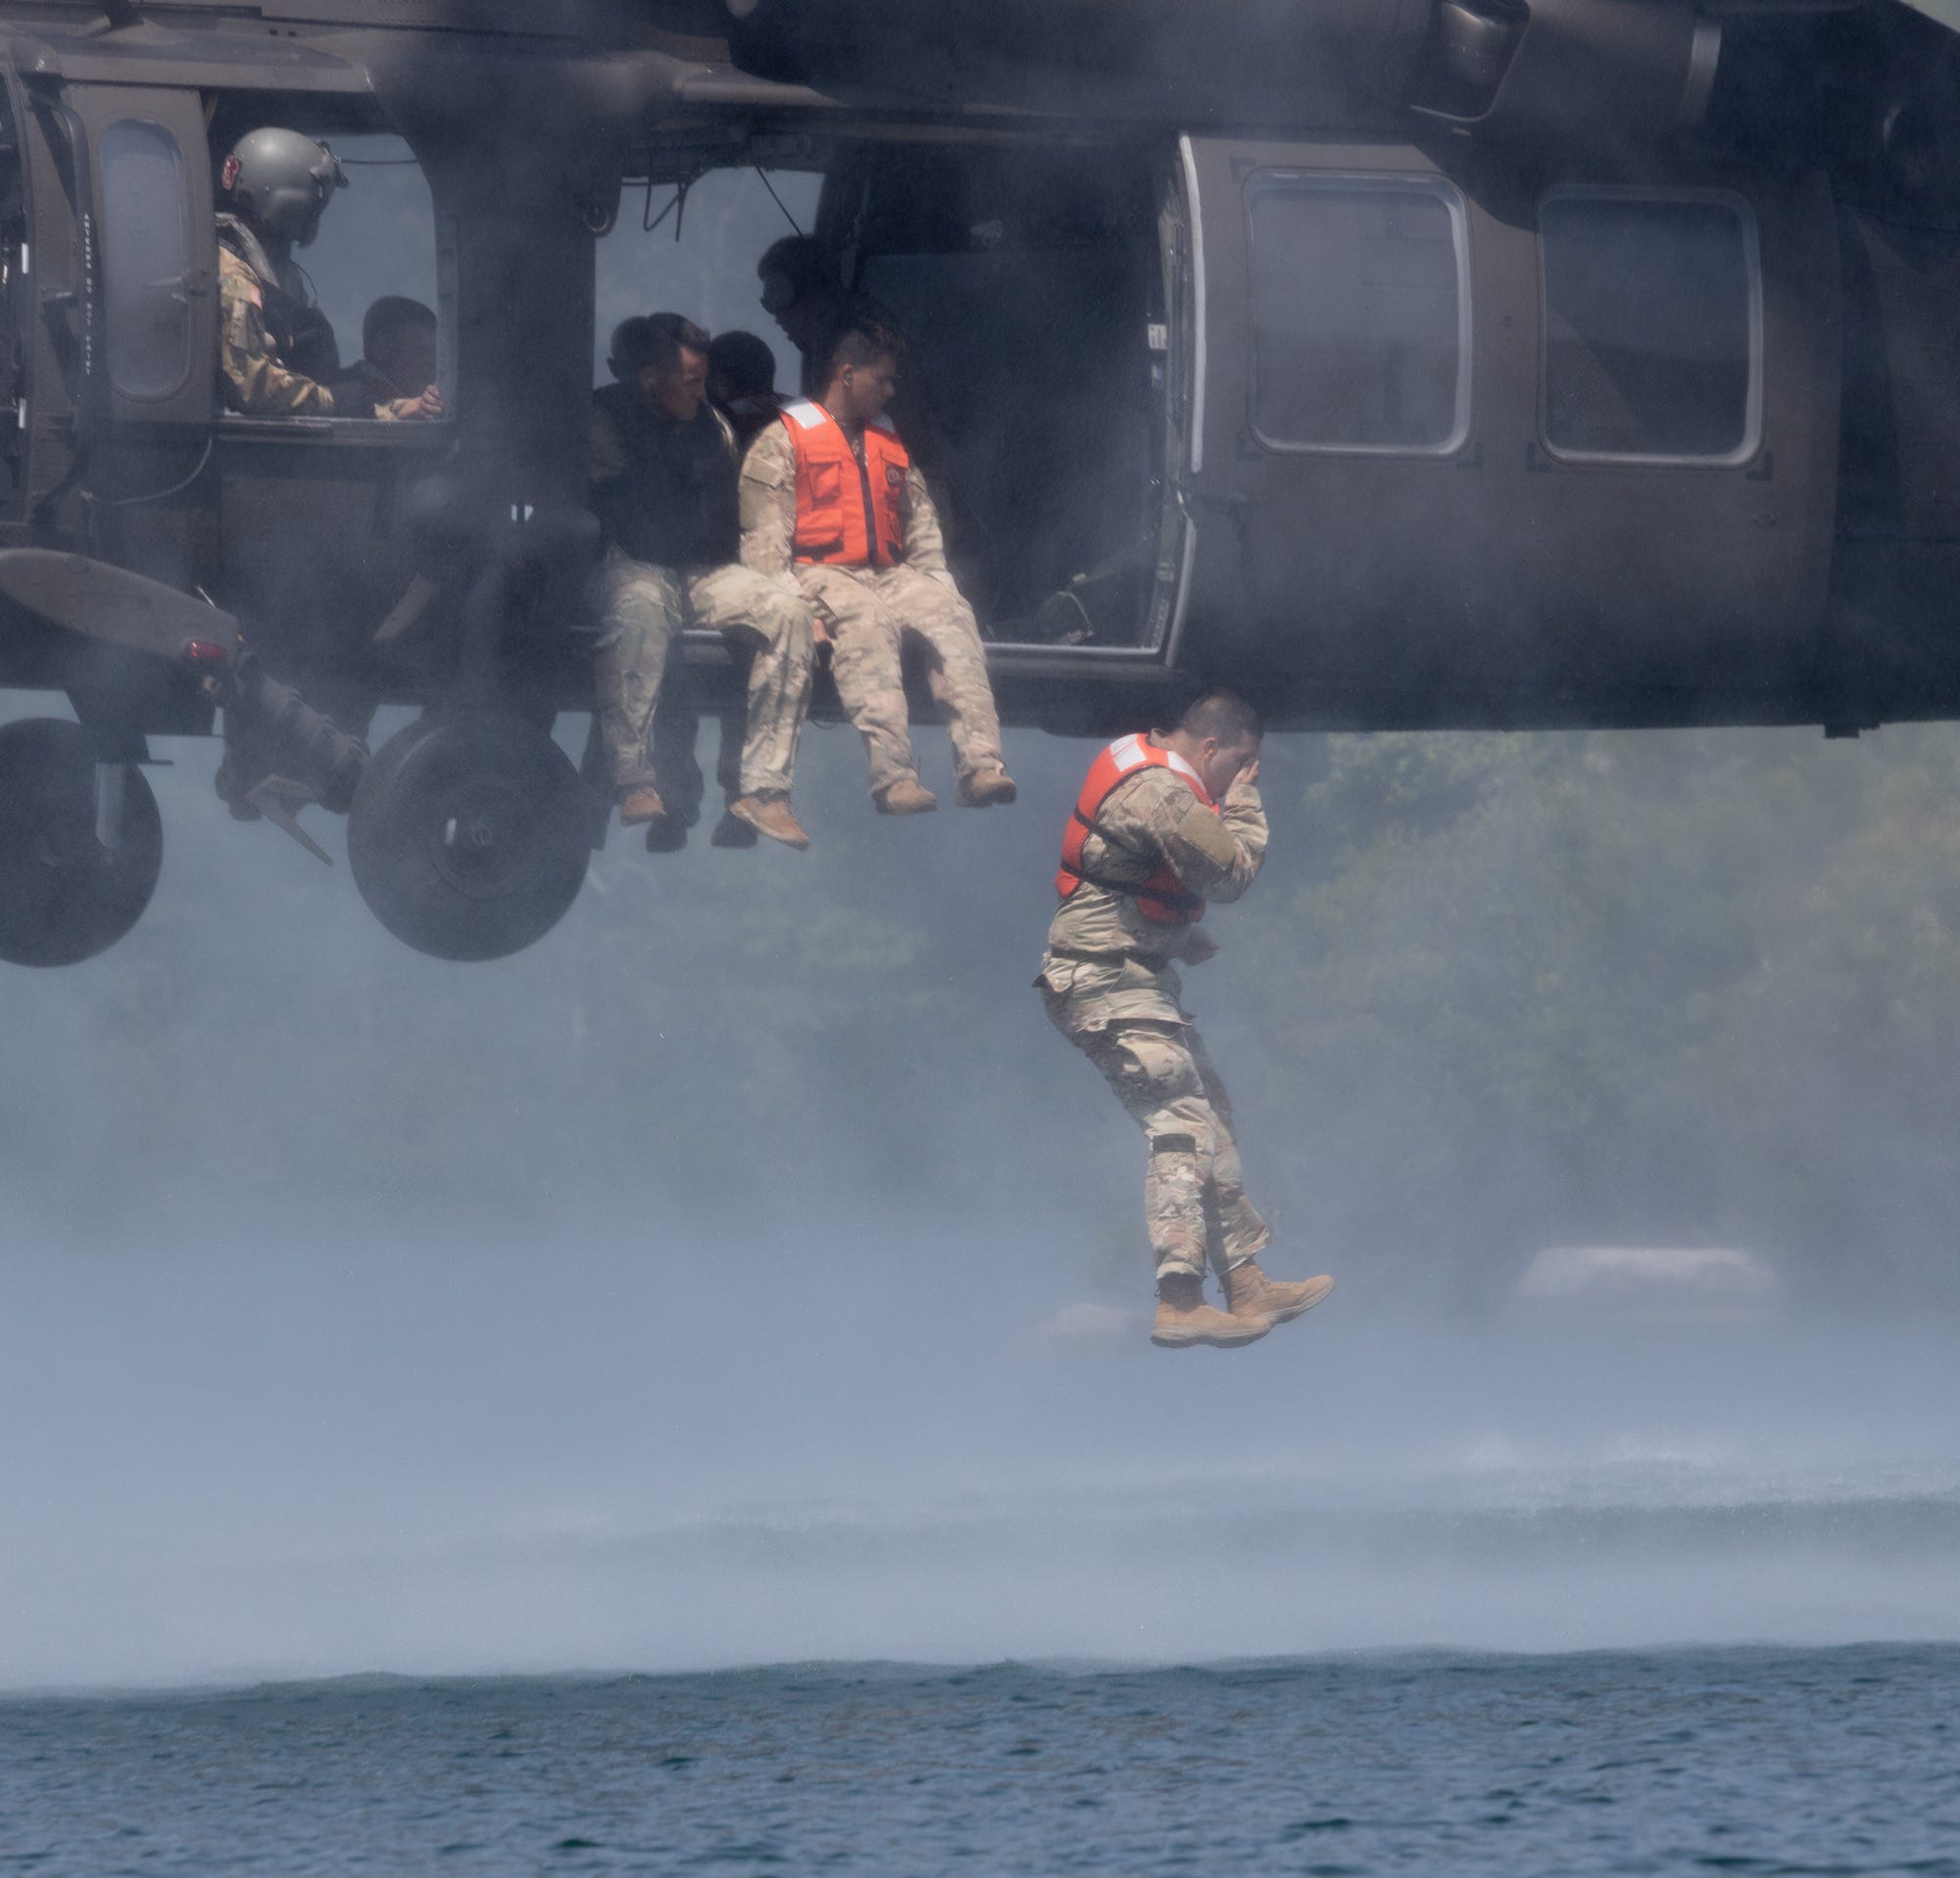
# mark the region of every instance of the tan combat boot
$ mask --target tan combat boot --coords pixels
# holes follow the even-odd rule
[[[622,791],[619,800],[619,815],[622,827],[651,822],[664,818],[666,814],[665,806],[658,792],[652,786],[639,786]]]
[[[1017,796],[1017,788],[1012,778],[1000,766],[981,769],[959,783],[957,796],[958,806],[980,808],[1013,803]]]
[[[1321,1274],[1299,1282],[1274,1282],[1267,1279],[1254,1260],[1249,1260],[1231,1267],[1224,1275],[1223,1283],[1230,1315],[1245,1321],[1264,1320],[1269,1326],[1293,1320],[1326,1298],[1334,1288],[1333,1277]]]
[[[800,850],[809,847],[809,837],[793,816],[787,798],[780,795],[752,794],[739,797],[728,804],[728,814],[781,843]]]
[[[1218,1348],[1237,1348],[1263,1337],[1272,1325],[1267,1317],[1241,1317],[1221,1311],[1203,1303],[1202,1279],[1189,1274],[1167,1274],[1158,1280],[1159,1301],[1151,1341],[1159,1348],[1185,1348],[1200,1344]]]
[[[913,777],[905,777],[891,784],[873,799],[879,814],[895,815],[909,815],[931,812],[937,808],[937,799]]]

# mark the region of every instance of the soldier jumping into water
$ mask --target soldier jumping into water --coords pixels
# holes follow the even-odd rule
[[[1097,756],[1067,826],[1056,883],[1060,898],[1037,981],[1051,1019],[1100,1069],[1147,1137],[1146,1208],[1159,1301],[1152,1340],[1160,1347],[1240,1347],[1304,1312],[1333,1290],[1331,1276],[1282,1284],[1266,1279],[1255,1260],[1271,1235],[1245,1194],[1228,1097],[1193,1021],[1183,1009],[1176,962],[1199,964],[1218,948],[1198,926],[1207,899],[1234,902],[1250,888],[1262,863],[1268,832],[1256,785],[1261,730],[1252,707],[1233,694],[1215,690],[1194,703],[1174,729],[1123,737]],[[1203,1303],[1207,1257],[1221,1283],[1226,1310]]]

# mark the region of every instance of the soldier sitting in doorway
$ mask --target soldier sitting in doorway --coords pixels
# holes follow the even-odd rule
[[[622,824],[648,824],[650,848],[663,848],[667,811],[657,786],[647,744],[674,638],[687,623],[715,627],[752,655],[738,796],[728,804],[729,815],[789,846],[808,846],[789,807],[797,745],[808,709],[812,669],[812,633],[809,608],[786,573],[773,578],[740,565],[736,446],[728,423],[707,401],[709,335],[682,316],[668,313],[627,320],[613,333],[609,365],[618,383],[595,392],[591,428],[591,503],[607,541],[599,577],[602,633],[595,651],[598,724],[611,760]]]
[[[934,810],[937,800],[919,781],[909,738],[902,669],[904,640],[917,641],[926,655],[929,685],[947,719],[964,808],[1012,803],[1017,790],[1004,764],[998,717],[976,620],[948,568],[938,518],[926,484],[885,414],[895,393],[900,350],[896,336],[870,320],[848,323],[831,344],[822,400],[799,399],[752,444],[742,469],[743,558],[751,569],[776,578],[793,570],[832,650],[831,667],[841,702],[866,746],[872,795],[880,814],[910,815]]]

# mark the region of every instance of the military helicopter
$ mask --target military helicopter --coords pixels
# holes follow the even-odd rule
[[[15,419],[0,434],[0,686],[65,693],[75,717],[0,726],[0,959],[71,964],[114,944],[142,914],[161,861],[152,742],[224,730],[263,757],[248,812],[312,842],[299,811],[345,812],[355,883],[393,933],[443,959],[502,957],[546,933],[576,896],[595,835],[594,802],[549,729],[592,705],[584,593],[597,543],[583,480],[601,242],[656,241],[716,174],[802,178],[841,276],[894,308],[926,373],[966,526],[959,551],[1006,721],[1079,735],[1136,723],[1193,679],[1239,684],[1284,728],[1819,723],[1844,735],[1891,718],[1960,716],[1960,39],[1900,0],[0,0],[0,292]],[[332,141],[391,135],[426,183],[446,418],[419,424],[227,414],[217,390],[214,168],[238,134],[270,124]],[[711,707],[741,696],[719,640],[688,644],[689,679]],[[376,701],[422,712],[370,757],[357,733]]]

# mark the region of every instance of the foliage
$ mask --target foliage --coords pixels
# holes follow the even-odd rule
[[[1892,730],[1859,745],[1826,745],[1812,733],[1704,732],[1542,736],[1337,738],[1298,805],[1276,804],[1275,885],[1293,878],[1285,916],[1246,922],[1247,1032],[1268,1038],[1243,1108],[1281,1107],[1297,1117],[1296,1197],[1325,1233],[1410,1265],[1434,1263],[1429,1248],[1455,1244],[1467,1257],[1453,1280],[1500,1296],[1507,1261],[1555,1239],[1735,1239],[1825,1272],[1892,1262],[1935,1289],[1951,1286],[1952,1125],[1960,1094],[1960,738],[1931,728]]]

